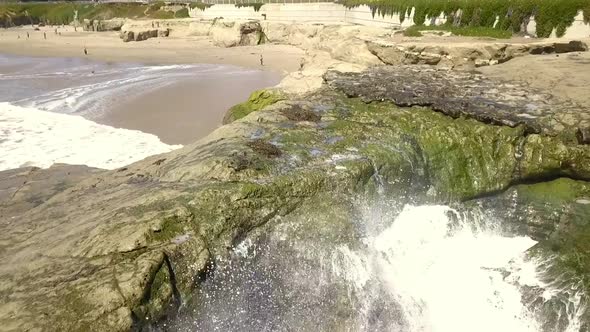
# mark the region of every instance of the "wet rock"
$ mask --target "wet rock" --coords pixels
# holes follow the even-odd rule
[[[286,98],[282,93],[276,90],[267,89],[265,90],[259,90],[252,93],[247,101],[234,106],[227,111],[223,119],[223,124],[228,124],[234,121],[242,118],[253,112],[257,111]]]
[[[537,55],[540,54],[566,53],[573,52],[582,52],[588,50],[588,47],[584,42],[578,41],[570,41],[566,43],[559,42],[548,44],[536,45],[532,45],[529,52],[531,54]]]

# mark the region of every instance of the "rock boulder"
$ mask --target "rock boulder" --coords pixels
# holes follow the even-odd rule
[[[134,41],[135,39],[135,35],[133,31],[123,31],[120,36],[123,41],[123,42],[127,42]]]

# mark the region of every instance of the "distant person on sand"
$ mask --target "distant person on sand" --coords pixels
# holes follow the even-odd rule
[[[263,66],[264,66],[264,63],[263,56],[261,53],[260,58],[260,65]]]
[[[85,55],[88,55],[88,51],[86,47],[84,47],[84,51],[83,49]]]
[[[47,37],[46,32],[44,32],[44,38],[46,41]]]
[[[27,39],[29,39],[30,35],[29,37],[29,32],[27,32]]]
[[[54,31],[56,36],[58,33],[57,28],[56,27]]]

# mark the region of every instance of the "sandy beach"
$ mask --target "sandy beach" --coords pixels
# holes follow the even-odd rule
[[[120,63],[147,65],[208,64],[226,66],[226,72],[243,70],[245,74],[204,75],[196,74],[194,78],[184,78],[177,82],[173,76],[161,87],[145,93],[130,95],[113,102],[110,111],[99,117],[89,118],[93,121],[118,128],[132,129],[156,135],[166,144],[189,144],[205,136],[219,126],[226,111],[232,106],[247,99],[252,91],[277,85],[284,75],[298,69],[304,51],[294,47],[283,45],[269,45],[223,48],[215,46],[208,38],[187,36],[151,39],[140,42],[123,43],[116,32],[95,32],[73,31],[73,27],[57,28],[60,34],[56,35],[53,27],[43,27],[37,32],[30,27],[0,30],[0,54],[29,57],[38,57],[41,64],[47,57],[74,58],[99,66]],[[0,63],[0,75],[16,74],[30,64]],[[47,82],[29,82],[35,86],[53,85],[64,88],[68,81],[59,77]],[[260,55],[264,57],[264,66],[260,65]],[[84,55],[84,48],[88,49],[88,55]]]
[[[41,27],[39,32],[28,26],[26,27],[0,30],[0,53],[8,54],[34,56],[71,57],[86,57],[92,59],[107,61],[113,61],[138,62],[148,64],[192,64],[197,63],[220,64],[228,64],[245,67],[276,71],[283,74],[297,70],[304,52],[295,46],[268,44],[256,46],[247,46],[228,48],[216,47],[208,37],[182,36],[150,39],[140,42],[123,43],[118,32],[83,32],[80,27],[75,33],[73,27],[57,28],[61,35],[56,35],[53,27]],[[260,55],[264,56],[264,66],[260,66]],[[88,51],[88,56],[84,55],[84,46]],[[25,38],[28,31],[30,38]],[[47,39],[43,39],[46,32]]]
[[[115,127],[139,130],[157,135],[164,142],[170,144],[189,144],[205,136],[221,125],[222,120],[227,110],[234,105],[246,100],[252,91],[275,85],[279,82],[280,76],[273,72],[264,72],[260,75],[235,75],[230,78],[226,77],[209,77],[205,80],[188,80],[161,88],[137,98],[128,99],[114,106],[109,114],[98,122]]]

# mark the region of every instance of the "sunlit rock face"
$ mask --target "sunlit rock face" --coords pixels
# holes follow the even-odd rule
[[[35,186],[9,186],[31,200],[21,209],[14,209],[10,196],[2,196],[2,224],[0,266],[6,292],[16,294],[0,305],[0,317],[13,331],[55,326],[57,330],[183,329],[188,330],[285,330],[386,331],[447,331],[451,330],[566,331],[587,323],[584,276],[588,270],[587,225],[583,219],[568,216],[587,216],[585,183],[590,177],[590,149],[580,144],[565,126],[558,136],[527,130],[528,120],[517,126],[485,123],[464,110],[455,117],[428,108],[428,97],[443,98],[435,94],[422,94],[425,103],[402,105],[392,96],[403,93],[402,85],[390,83],[389,69],[355,75],[331,73],[320,91],[298,96],[257,93],[239,107],[239,118],[196,143],[119,168],[66,178],[63,185],[43,193],[43,200],[35,200]],[[519,200],[504,200],[502,193],[522,189],[515,185],[547,184],[547,190],[531,190]],[[432,76],[415,74],[401,67],[407,85],[417,87],[432,81]],[[536,212],[518,208],[551,201],[548,193],[559,193],[556,203]],[[576,213],[553,218],[565,202]],[[582,183],[564,182],[554,186],[548,181],[566,176]],[[510,104],[490,116],[497,117],[519,107]],[[584,110],[570,111],[583,121]],[[389,91],[370,92],[380,86],[388,86]],[[345,79],[358,82],[352,91]],[[8,171],[0,179],[15,177]],[[488,87],[495,83],[473,81]],[[33,179],[43,179],[44,169]],[[483,202],[487,196],[498,201]]]

